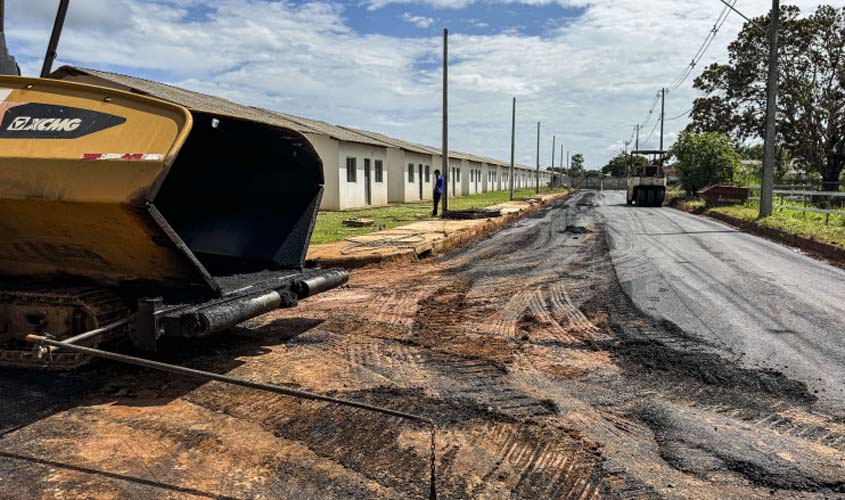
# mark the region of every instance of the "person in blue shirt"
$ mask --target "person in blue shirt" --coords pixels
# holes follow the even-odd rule
[[[443,193],[444,187],[444,179],[441,174],[439,170],[435,170],[434,173],[435,178],[435,182],[433,190],[433,203],[434,201],[432,216],[438,216],[438,207]]]

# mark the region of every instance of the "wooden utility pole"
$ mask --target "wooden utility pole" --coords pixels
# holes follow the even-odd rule
[[[777,54],[778,48],[779,10],[779,0],[772,0],[772,8],[769,32],[769,39],[770,45],[769,50],[766,119],[763,168],[759,214],[760,219],[772,215],[773,203],[774,168],[775,160],[776,118],[776,109],[778,90],[778,63]]]
[[[514,96],[512,107],[512,118],[511,151],[509,175],[509,199],[513,201],[514,191],[513,176],[514,172],[515,156],[515,139],[516,105],[516,99]]]
[[[541,122],[538,121],[537,126],[537,138],[536,161],[536,177],[535,181],[536,187],[536,193],[539,193],[539,179],[540,157],[540,130]]]
[[[443,29],[443,98],[442,121],[442,164],[444,184],[442,199],[442,204],[441,217],[445,217],[448,207],[449,164],[448,133],[448,29]]]

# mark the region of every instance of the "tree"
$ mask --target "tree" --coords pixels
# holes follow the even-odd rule
[[[745,174],[743,177],[747,179],[746,183],[750,185],[760,185],[762,177],[762,164],[764,152],[762,143],[749,146],[743,145],[736,148],[741,160],[754,160],[758,162],[753,168],[745,168]],[[774,175],[776,183],[788,183],[795,180],[788,178],[792,160],[787,150],[783,147],[776,147],[775,154],[775,170]]]
[[[584,158],[582,153],[576,153],[572,156],[571,160],[570,175],[574,177],[575,176],[582,175],[584,170]]]
[[[647,165],[647,160],[645,157],[638,155],[630,155],[620,153],[609,161],[601,170],[603,174],[618,177],[625,176],[630,170],[645,166]]]
[[[689,194],[693,194],[700,189],[710,185],[717,184],[732,180],[734,170],[739,166],[739,156],[735,150],[729,137],[724,134],[710,132],[698,134],[684,131],[672,147],[672,153],[676,160],[681,185]]]
[[[781,7],[781,28],[779,33],[780,87],[777,114],[778,131],[777,140],[805,170],[819,173],[829,188],[837,184],[845,166],[845,7],[819,6],[813,15],[800,19],[800,9],[794,6]],[[729,64],[712,64],[695,81],[695,87],[707,95],[695,100],[691,123],[687,130],[695,132],[720,132],[730,134],[738,144],[754,137],[763,138],[765,128],[766,80],[768,43],[766,34],[747,22],[736,40],[729,45]],[[768,15],[754,19],[757,25],[766,26],[770,23]]]

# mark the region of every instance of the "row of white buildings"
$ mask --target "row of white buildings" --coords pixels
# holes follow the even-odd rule
[[[397,139],[373,132],[333,125],[324,122],[238,104],[231,101],[139,78],[96,70],[64,66],[55,73],[53,77],[130,91],[177,103],[194,110],[212,113],[220,113],[293,129],[303,134],[312,143],[324,163],[325,189],[320,209],[329,210],[343,210],[399,203],[419,202],[433,199],[434,170],[442,170],[442,152],[438,149]],[[510,164],[498,160],[450,150],[449,156],[448,195],[454,197],[493,191],[509,190],[510,181]],[[535,187],[536,169],[517,164],[514,168],[514,189]],[[547,185],[552,179],[552,172],[540,171],[540,186]]]

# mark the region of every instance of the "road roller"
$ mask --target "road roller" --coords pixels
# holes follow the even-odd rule
[[[276,309],[295,306],[299,300],[344,284],[349,277],[344,269],[321,269],[305,260],[323,190],[322,163],[311,143],[298,131],[232,116],[198,111],[150,97],[92,85],[52,79],[0,75],[0,366],[72,368],[88,361],[87,354],[61,349],[33,350],[25,337],[34,335],[90,347],[121,338],[140,350],[154,350],[162,337],[203,337]]]
[[[652,156],[645,166],[635,166],[627,178],[627,204],[642,207],[661,207],[664,201],[667,183],[665,172],[663,167],[664,159],[669,151],[659,150],[636,150],[630,154],[635,155]]]

